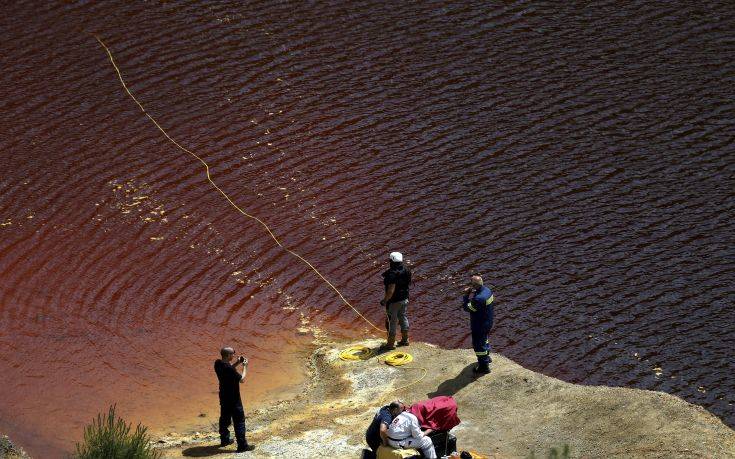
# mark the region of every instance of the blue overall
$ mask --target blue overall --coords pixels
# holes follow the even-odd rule
[[[465,295],[463,299],[463,309],[470,313],[470,321],[472,337],[472,345],[478,360],[480,368],[487,368],[491,360],[490,353],[490,347],[488,335],[493,325],[494,313],[493,301],[494,297],[492,291],[485,286],[481,286],[470,295]]]

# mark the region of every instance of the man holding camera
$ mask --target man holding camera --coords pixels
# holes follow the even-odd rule
[[[239,386],[244,380],[247,372],[248,360],[242,355],[232,364],[235,353],[234,349],[230,347],[221,348],[221,359],[215,360],[214,369],[219,381],[219,395],[220,407],[219,430],[221,441],[220,446],[226,446],[233,443],[230,437],[229,428],[230,423],[233,423],[237,445],[237,452],[252,451],[255,447],[248,444],[245,435],[245,415],[240,395]],[[236,369],[242,364],[242,374]]]

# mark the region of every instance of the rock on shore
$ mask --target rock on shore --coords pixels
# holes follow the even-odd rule
[[[235,454],[233,446],[219,450],[216,429],[209,425],[207,434],[175,435],[162,440],[164,457],[208,456],[250,458],[285,457],[358,458],[363,447],[364,432],[377,408],[395,398],[411,402],[439,395],[451,395],[457,400],[462,423],[454,429],[460,449],[471,449],[495,458],[524,458],[533,453],[544,458],[549,448],[569,445],[573,457],[627,458],[632,457],[688,457],[735,458],[735,432],[705,410],[669,394],[633,389],[574,385],[527,370],[507,358],[494,354],[492,374],[476,378],[471,370],[476,358],[470,350],[447,350],[420,342],[402,350],[413,355],[414,361],[400,368],[391,367],[382,362],[383,354],[364,361],[341,361],[338,352],[351,344],[362,344],[377,349],[381,341],[370,340],[359,343],[331,343],[316,349],[307,361],[309,377],[299,396],[248,413],[248,439],[257,446],[255,452]]]

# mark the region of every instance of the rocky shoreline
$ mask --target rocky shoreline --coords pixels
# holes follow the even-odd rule
[[[232,447],[219,450],[216,428],[211,422],[185,434],[174,434],[157,439],[160,450],[166,458],[203,456],[250,458],[287,457],[361,457],[364,431],[378,407],[395,398],[411,402],[439,395],[452,395],[457,401],[462,423],[452,431],[457,435],[459,448],[473,450],[494,458],[544,457],[549,448],[569,445],[573,457],[688,457],[735,458],[735,432],[705,410],[669,394],[635,389],[575,385],[533,372],[495,353],[492,374],[477,378],[472,375],[473,353],[467,350],[446,350],[429,344],[415,343],[405,350],[413,355],[415,361],[398,368],[385,365],[380,354],[365,361],[344,361],[339,358],[339,350],[358,343],[376,349],[381,341],[368,340],[355,343],[324,343],[304,359],[308,376],[298,396],[255,410],[247,410],[248,439],[258,446],[254,452],[235,454]]]

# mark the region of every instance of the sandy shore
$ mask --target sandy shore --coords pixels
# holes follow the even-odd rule
[[[493,355],[493,372],[476,379],[471,371],[475,355],[469,350],[446,350],[432,345],[416,343],[405,349],[415,357],[413,362],[399,369],[382,363],[380,355],[364,361],[341,361],[338,350],[360,343],[376,349],[381,341],[370,340],[357,343],[327,343],[314,350],[303,362],[308,376],[298,395],[256,410],[246,408],[249,441],[257,445],[255,452],[235,454],[234,447],[218,449],[215,419],[208,419],[196,431],[170,435],[157,439],[164,457],[304,457],[358,458],[364,445],[364,432],[374,413],[381,405],[397,397],[410,402],[438,395],[452,395],[457,400],[462,423],[454,429],[460,449],[471,449],[495,458],[527,457],[532,453],[544,457],[549,448],[569,445],[573,457],[623,458],[628,457],[688,457],[735,458],[735,432],[705,410],[669,394],[633,389],[574,385],[530,371],[499,355]]]

